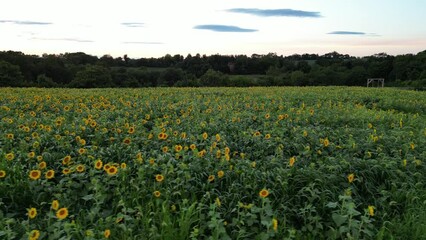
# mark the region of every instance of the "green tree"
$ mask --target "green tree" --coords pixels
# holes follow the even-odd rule
[[[182,69],[178,68],[167,68],[163,73],[162,71],[160,78],[160,82],[162,85],[171,86],[172,86],[179,81],[181,81],[184,79],[185,75],[184,71]]]
[[[224,74],[220,72],[209,69],[204,75],[200,77],[201,85],[204,86],[226,86],[228,81],[228,77]]]
[[[0,87],[14,87],[21,86],[23,85],[24,79],[19,67],[19,66],[14,65],[9,63],[10,62],[2,61],[0,59]]]
[[[37,76],[36,83],[37,87],[45,87],[49,88],[52,87],[56,87],[59,85],[53,81],[52,78],[48,77],[44,74],[41,74]]]
[[[78,72],[77,72],[76,76],[73,80],[69,85],[70,87],[81,88],[94,88],[111,87],[112,85],[112,79],[110,71],[106,68],[101,66],[95,65],[88,65],[85,69]]]

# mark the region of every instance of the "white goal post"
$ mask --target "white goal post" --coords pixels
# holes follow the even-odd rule
[[[376,87],[384,87],[384,78],[368,78],[367,81],[367,87],[374,87],[376,84]]]

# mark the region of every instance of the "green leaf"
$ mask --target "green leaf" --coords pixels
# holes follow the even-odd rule
[[[337,202],[329,202],[326,206],[330,208],[336,208],[338,204]]]
[[[347,215],[340,215],[336,213],[333,213],[332,216],[332,218],[335,223],[338,227],[340,226],[347,221],[348,217]]]
[[[81,198],[84,200],[87,201],[92,200],[94,195],[92,194],[88,194],[90,195],[87,195]]]

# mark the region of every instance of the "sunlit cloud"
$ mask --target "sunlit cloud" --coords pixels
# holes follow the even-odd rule
[[[208,30],[218,32],[255,32],[259,30],[253,29],[249,29],[241,28],[236,26],[222,25],[198,25],[193,28],[195,29]]]
[[[47,22],[43,22],[31,21],[27,21],[11,20],[0,20],[0,23],[8,23],[20,25],[49,25],[53,23]]]
[[[317,18],[321,17],[320,12],[315,12],[299,10],[289,9],[267,9],[247,8],[235,8],[231,9],[227,9],[226,12],[239,13],[248,14],[263,17],[295,17],[304,18],[306,17]]]
[[[123,25],[129,27],[136,27],[134,28],[140,27],[144,27],[144,23],[136,22],[123,22],[125,23],[120,23]]]

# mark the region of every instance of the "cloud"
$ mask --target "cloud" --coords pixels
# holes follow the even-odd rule
[[[229,9],[225,10],[228,12],[237,13],[249,14],[262,17],[298,17],[302,18],[307,17],[317,18],[321,17],[320,12],[314,12],[298,10],[290,9],[267,9],[247,8],[232,8],[234,9]]]
[[[330,32],[326,34],[342,35],[366,35],[366,33],[365,32],[361,32],[347,31],[332,31],[334,32]]]
[[[87,43],[91,43],[95,41],[82,39],[74,38],[41,38],[35,37],[30,39],[35,40],[52,41],[68,41],[72,42]]]
[[[48,22],[44,22],[28,21],[11,20],[0,20],[0,23],[10,23],[20,25],[49,25],[53,23]]]
[[[132,41],[128,42],[121,42],[124,44],[143,44],[152,45],[163,44],[165,43],[159,42],[141,42],[135,41]]]
[[[125,23],[120,23],[123,25],[129,27],[144,27],[144,23],[136,22],[123,22]]]
[[[249,29],[241,28],[236,26],[220,25],[198,25],[193,28],[196,29],[209,30],[217,32],[255,32],[259,30],[253,29]]]

